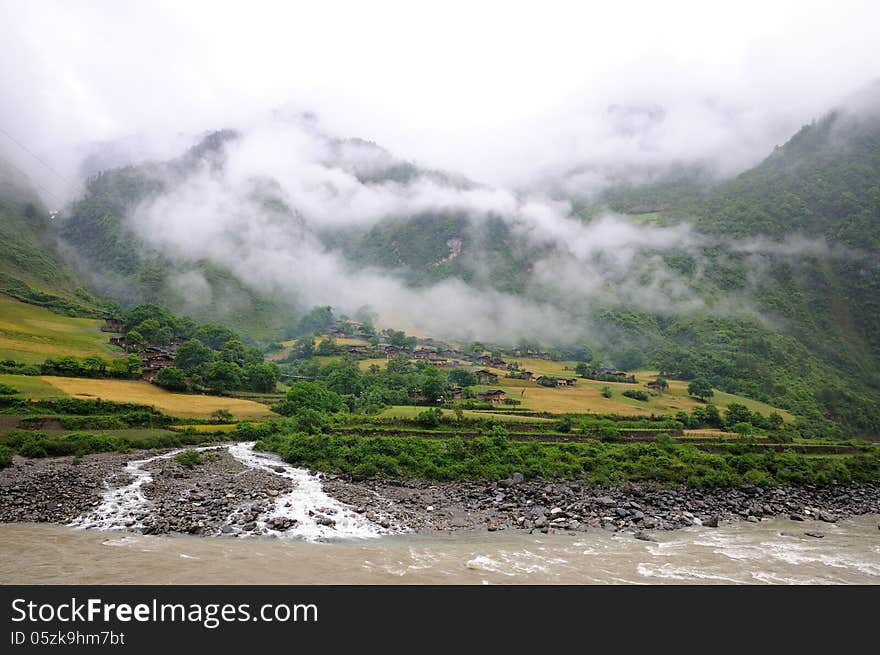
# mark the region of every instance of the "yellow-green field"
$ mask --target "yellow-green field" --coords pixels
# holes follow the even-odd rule
[[[498,384],[480,387],[481,390],[495,388],[504,390],[511,399],[523,401],[521,407],[532,410],[559,413],[616,413],[622,415],[651,414],[674,414],[679,411],[691,411],[696,407],[704,404],[688,395],[686,381],[668,380],[669,388],[661,394],[656,395],[646,388],[645,384],[657,376],[657,371],[635,371],[637,384],[605,382],[578,378],[575,388],[549,388],[527,381],[502,377],[507,373],[498,369],[492,370],[500,375]],[[522,358],[512,358],[524,369],[536,374],[576,378],[574,371],[575,362],[559,362]],[[738,403],[766,415],[774,411],[779,412],[787,422],[794,419],[790,413],[761,402],[716,390],[711,402],[723,412],[731,403]],[[621,393],[628,389],[637,389],[651,393],[650,401],[640,401],[625,397]],[[613,390],[612,398],[605,398],[600,391],[606,386]]]
[[[0,374],[0,383],[6,384],[14,388],[18,391],[18,395],[31,399],[37,400],[66,397],[66,393],[50,384],[39,377],[34,376],[14,375]]]
[[[501,422],[505,421],[526,422],[552,422],[552,419],[530,416],[522,416],[511,414],[489,412],[485,411],[463,410],[463,415],[468,418],[482,418]],[[421,406],[393,406],[384,410],[379,414],[379,418],[392,418],[415,419],[419,413],[423,412],[429,408]],[[451,410],[442,410],[445,418],[454,418],[456,414]]]
[[[20,302],[0,293],[0,359],[10,359],[31,364],[40,363],[47,358],[71,355],[82,357],[93,355],[112,357],[124,354],[122,350],[109,345],[107,334],[100,331],[102,321],[95,319],[73,318],[56,314],[44,308]]]
[[[267,418],[275,415],[266,405],[249,400],[204,395],[171,393],[147,382],[137,381],[76,378],[45,376],[41,379],[70,396],[89,399],[99,398],[117,402],[126,402],[151,405],[163,413],[184,418],[207,418],[218,409],[225,409],[231,412],[235,418]]]
[[[195,425],[180,425],[172,426],[170,429],[177,432],[184,432],[192,430],[198,433],[232,432],[238,428],[237,424],[197,424]]]

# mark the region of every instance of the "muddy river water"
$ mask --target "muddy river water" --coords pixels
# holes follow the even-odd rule
[[[699,527],[656,533],[657,542],[639,541],[630,534],[596,530],[574,534],[530,534],[521,531],[463,532],[436,535],[400,534],[315,542],[298,538],[149,536],[118,530],[111,531],[44,524],[0,524],[0,583],[115,583],[410,584],[433,583],[484,584],[542,583],[599,584],[716,583],[785,584],[880,583],[880,516],[862,516],[833,525],[821,524],[822,538],[803,534],[811,528],[784,519],[730,524],[716,529]]]

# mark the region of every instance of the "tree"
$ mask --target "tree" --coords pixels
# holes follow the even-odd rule
[[[245,347],[239,339],[230,339],[223,344],[219,354],[219,358],[225,361],[235,363],[241,366],[244,362],[245,356]]]
[[[184,373],[181,369],[174,367],[167,367],[160,370],[156,376],[154,384],[170,391],[184,391],[188,389],[188,385],[186,377]]]
[[[457,368],[451,370],[448,374],[448,380],[450,384],[456,385],[462,387],[474,386],[479,383],[477,377],[474,373],[462,368]]]
[[[693,396],[702,400],[706,401],[714,395],[714,392],[709,382],[703,378],[697,378],[689,383],[688,390],[689,395]]]
[[[105,374],[108,366],[108,362],[99,356],[93,355],[83,358],[82,363],[83,367],[88,375],[97,376],[101,376]]]
[[[291,351],[290,358],[295,359],[309,359],[314,353],[314,337],[311,335],[307,335],[297,339]]]
[[[389,329],[385,331],[391,345],[398,348],[405,348],[410,343],[404,331]]]
[[[338,394],[343,395],[350,394],[358,396],[362,389],[362,374],[356,361],[347,357],[341,361],[329,364],[324,369],[324,373],[323,378],[328,389]]]
[[[154,342],[159,334],[162,326],[158,320],[154,318],[150,318],[140,323],[136,328],[136,329],[143,337],[147,342]]]
[[[137,355],[131,354],[124,358],[119,358],[111,360],[109,367],[109,372],[112,377],[125,378],[139,378],[142,372],[141,359]]]
[[[752,423],[752,415],[749,409],[744,405],[737,403],[731,403],[728,407],[725,413],[725,424],[732,426],[741,423]]]
[[[582,377],[586,377],[591,372],[591,367],[585,362],[578,362],[575,367],[575,372]]]
[[[135,329],[133,329],[126,334],[125,339],[126,344],[130,347],[135,350],[139,350],[143,345],[145,343],[145,339],[141,332]]]
[[[175,366],[187,372],[191,373],[203,365],[211,363],[214,358],[214,352],[200,341],[195,339],[190,339],[179,346],[175,359]]]
[[[221,325],[211,324],[206,324],[199,327],[195,332],[193,337],[201,342],[205,345],[213,350],[220,350],[226,342],[233,340],[238,340],[238,335],[227,327]]]
[[[485,349],[485,345],[480,342],[473,342],[470,347],[471,352],[478,354],[484,353]]]
[[[241,388],[241,369],[234,363],[223,361],[215,361],[207,367],[206,375],[204,380],[208,387],[217,392],[226,392],[232,390]]]
[[[608,398],[610,399],[613,395],[613,391],[610,387],[606,385],[601,388],[601,392],[603,396],[603,397]]]
[[[665,377],[659,375],[655,380],[655,384],[658,389],[662,392],[668,389],[669,385]]]
[[[280,374],[279,369],[277,365],[269,362],[247,365],[243,370],[247,386],[250,390],[260,392],[271,392],[275,390]]]
[[[322,413],[330,414],[339,412],[343,410],[344,404],[341,397],[336,393],[327,389],[321,382],[298,381],[291,386],[282,402],[272,408],[278,413],[287,416],[294,416],[305,410],[312,410]]]

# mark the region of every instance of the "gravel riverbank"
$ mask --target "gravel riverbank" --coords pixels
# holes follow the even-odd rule
[[[880,483],[782,488],[744,488],[713,490],[663,488],[648,484],[628,484],[618,487],[596,487],[576,482],[525,481],[518,475],[500,482],[361,480],[342,475],[319,475],[324,491],[382,530],[446,531],[519,529],[546,532],[575,532],[593,529],[634,532],[639,538],[651,539],[650,532],[699,525],[712,527],[724,522],[779,517],[791,519],[794,528],[821,536],[821,522],[832,523],[851,515],[880,514]],[[277,533],[290,529],[296,522],[277,515],[278,500],[293,489],[297,482],[280,474],[284,469],[280,462],[276,470],[246,466],[223,447],[208,449],[202,463],[189,469],[171,458],[156,459],[139,467],[151,477],[139,488],[146,502],[132,509],[119,526],[150,534],[183,533],[206,535],[231,535]],[[71,458],[21,459],[0,472],[0,522],[36,522],[71,523],[103,506],[107,490],[123,487],[135,478],[124,468],[130,460],[147,459],[148,455],[99,454],[86,456],[76,465]],[[336,510],[324,507],[308,508],[308,516],[332,529]]]

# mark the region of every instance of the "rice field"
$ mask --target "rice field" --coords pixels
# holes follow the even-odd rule
[[[149,405],[166,414],[183,418],[209,418],[212,413],[220,409],[227,409],[237,419],[269,418],[276,415],[265,405],[251,400],[204,395],[172,393],[144,381],[112,380],[46,376],[39,378],[71,397],[90,399],[98,398],[118,402],[128,402]]]

